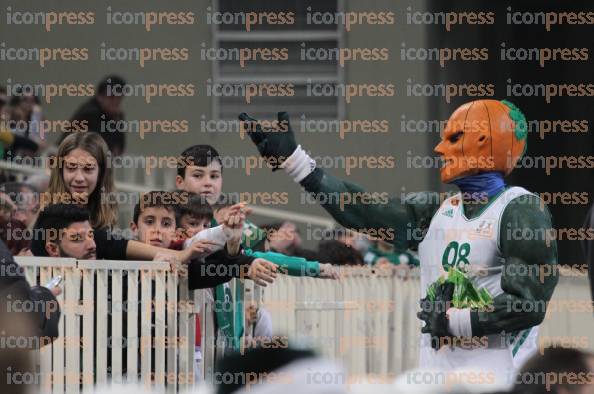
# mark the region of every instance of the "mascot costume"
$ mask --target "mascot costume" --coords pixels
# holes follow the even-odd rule
[[[552,228],[551,215],[539,197],[520,187],[506,185],[504,179],[513,169],[527,148],[527,122],[521,111],[509,101],[477,100],[465,104],[454,111],[441,134],[441,140],[434,150],[442,157],[441,182],[457,185],[461,192],[441,201],[431,192],[410,193],[406,198],[365,204],[357,203],[340,206],[338,199],[325,198],[318,200],[337,222],[350,229],[393,229],[396,236],[392,241],[397,251],[418,250],[421,274],[421,311],[417,315],[423,323],[421,342],[420,367],[449,371],[467,369],[480,370],[501,384],[512,385],[514,373],[523,362],[537,351],[538,327],[545,317],[547,304],[557,283],[557,250],[555,240],[549,238]],[[361,187],[339,179],[316,167],[316,163],[296,141],[289,124],[289,114],[282,112],[277,115],[282,129],[264,130],[256,120],[244,113],[238,116],[260,153],[275,170],[281,168],[307,191],[316,195],[339,195],[343,193],[364,193]]]

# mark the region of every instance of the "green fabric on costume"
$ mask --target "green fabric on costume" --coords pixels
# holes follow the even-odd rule
[[[514,236],[528,230],[530,234],[548,234],[553,230],[552,217],[546,205],[536,195],[524,195],[510,201],[501,215],[499,243],[503,265],[500,285],[503,292],[493,298],[493,305],[486,311],[471,308],[472,336],[479,337],[485,335],[514,332],[528,329],[541,323],[547,312],[538,307],[550,300],[559,278],[557,266],[557,247],[555,238]],[[319,198],[319,203],[338,223],[347,228],[367,233],[383,231],[387,236],[383,239],[392,243],[397,251],[416,250],[423,239],[434,215],[441,205],[440,193],[434,192],[409,193],[402,198],[391,198],[387,201],[368,203],[360,201],[345,205],[335,199],[322,198],[332,195],[367,193],[363,188],[356,184],[339,179],[314,165],[311,173],[298,181],[312,197]],[[261,155],[267,159],[275,159],[279,164],[293,153],[298,146],[289,123],[288,113],[278,113],[279,121],[286,121],[286,127],[277,126],[276,130],[281,132],[267,132],[259,125],[248,133]],[[512,110],[510,114],[515,124],[515,134],[518,139],[526,138],[526,119],[516,107],[504,102]],[[478,217],[484,208],[484,204],[468,204],[463,201],[463,207],[468,220]],[[256,121],[245,113],[238,117],[243,121]],[[523,305],[519,312],[508,305]],[[549,275],[538,275],[546,270]]]
[[[540,324],[547,312],[536,306],[549,302],[558,280],[556,240],[543,237],[528,239],[508,235],[527,230],[532,234],[545,234],[553,229],[552,220],[549,210],[536,195],[524,195],[511,200],[502,215],[500,227],[507,230],[499,232],[499,242],[504,262],[501,279],[501,286],[503,293],[493,297],[493,304],[487,310],[471,309],[472,336],[479,336],[520,331]],[[322,207],[328,211],[336,221],[345,227],[355,229],[391,229],[396,235],[391,242],[397,250],[416,249],[422,240],[434,214],[439,208],[440,202],[436,192],[421,192],[408,194],[405,199],[394,198],[389,200],[387,204],[353,204],[342,207],[337,203],[321,203]],[[366,192],[361,187],[335,177],[318,167],[300,183],[307,192],[324,196],[345,193]],[[469,220],[479,216],[484,204],[464,204],[465,212]],[[527,306],[534,312],[516,311],[508,306],[516,303]],[[549,272],[552,274],[540,276],[538,272]],[[526,275],[517,275],[516,272],[526,272]]]

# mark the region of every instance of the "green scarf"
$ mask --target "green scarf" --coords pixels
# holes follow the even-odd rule
[[[234,298],[230,288],[224,284],[215,286],[215,303],[218,307],[215,310],[215,317],[218,329],[218,334],[224,338],[225,348],[236,351],[240,351],[241,338],[243,335],[244,327],[243,284],[241,281],[237,281],[235,296]],[[246,221],[244,227],[241,244],[242,248],[254,248],[260,246],[260,243],[266,240],[266,232],[260,229],[251,222]],[[211,222],[211,227],[217,226],[218,224],[214,218]]]
[[[223,346],[225,350],[239,351],[240,347],[240,340],[243,334],[243,304],[242,300],[243,284],[238,280],[236,287],[236,293],[234,298],[230,286],[222,284],[215,287],[215,303],[216,307],[215,312],[219,338],[223,338]]]
[[[263,258],[279,266],[283,272],[291,276],[303,276],[318,277],[320,273],[320,266],[318,261],[309,261],[301,257],[289,256],[275,252],[264,252],[254,251],[250,249],[245,249],[244,251],[246,255],[258,258]]]

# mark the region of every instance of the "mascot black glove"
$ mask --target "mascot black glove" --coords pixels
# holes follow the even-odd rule
[[[420,301],[422,311],[417,314],[418,318],[425,322],[425,326],[420,331],[431,335],[431,345],[433,349],[438,350],[444,342],[442,338],[452,337],[448,328],[448,318],[446,312],[451,307],[451,303],[454,291],[454,283],[446,282],[436,288],[434,300],[430,300],[426,297]]]
[[[290,126],[288,113],[284,112],[279,112],[277,116],[278,123],[274,129],[264,129],[258,121],[245,113],[239,114],[239,120],[243,122],[243,126],[256,146],[261,156],[265,158],[269,165],[275,170],[282,168],[298,183],[315,169],[315,162],[301,147],[297,145],[294,134]]]
[[[264,129],[257,120],[252,118],[245,113],[239,114],[239,120],[244,122],[244,127],[251,139],[256,145],[259,152],[273,168],[273,170],[277,170],[286,159],[293,154],[297,147],[293,131],[290,126],[288,113],[284,112],[277,113],[278,122],[277,127],[273,129]]]

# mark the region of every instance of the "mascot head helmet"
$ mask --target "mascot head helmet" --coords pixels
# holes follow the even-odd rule
[[[446,183],[471,175],[492,171],[501,172],[504,176],[510,173],[527,148],[527,125],[526,118],[518,108],[508,101],[486,100],[477,100],[465,104],[456,109],[449,119],[441,135],[441,141],[435,148],[435,152],[441,155],[443,162],[441,170],[441,180]]]

